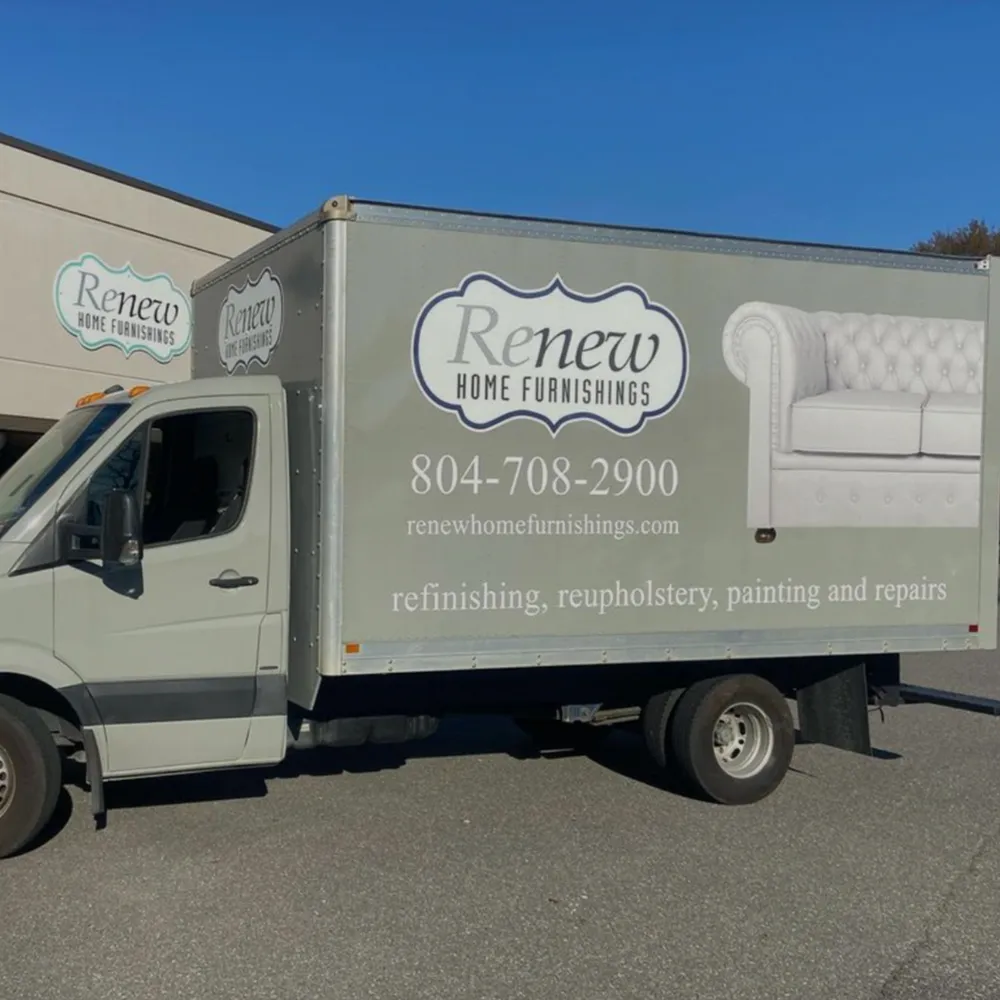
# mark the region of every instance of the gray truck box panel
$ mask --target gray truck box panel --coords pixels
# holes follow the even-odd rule
[[[997,374],[981,355],[997,341],[999,318],[987,309],[995,274],[976,261],[416,210],[340,200],[196,283],[194,376],[220,374],[218,319],[231,288],[277,276],[282,302],[280,336],[239,371],[273,371],[288,386],[293,479],[292,674],[359,672],[988,647],[996,644],[998,484]],[[775,529],[774,541],[758,542],[756,529]]]

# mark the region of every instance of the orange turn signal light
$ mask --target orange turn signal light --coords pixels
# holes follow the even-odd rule
[[[75,407],[78,408],[100,400],[111,394],[123,391],[120,386],[114,386],[106,390],[93,392],[80,397],[76,402]],[[137,385],[129,389],[127,393],[128,398],[134,398],[148,391],[151,387],[147,385]]]
[[[104,397],[105,393],[101,392],[93,392],[80,397],[76,402],[76,408],[81,407],[97,401]]]

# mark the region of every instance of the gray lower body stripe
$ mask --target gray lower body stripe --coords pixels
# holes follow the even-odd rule
[[[104,682],[63,689],[63,693],[77,711],[84,726],[196,721],[282,715],[287,713],[286,678],[273,672],[255,675]]]

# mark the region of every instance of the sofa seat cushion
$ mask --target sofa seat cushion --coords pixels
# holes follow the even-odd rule
[[[921,410],[926,398],[924,393],[862,389],[848,390],[829,391],[799,400],[792,406],[791,433],[792,446],[795,451],[850,454],[913,455],[919,453],[921,446]]]
[[[924,407],[922,425],[922,451],[927,454],[949,456],[979,456],[981,451],[982,415],[982,396],[978,394],[947,392],[930,393]]]

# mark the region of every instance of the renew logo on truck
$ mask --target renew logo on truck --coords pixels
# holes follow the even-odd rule
[[[543,289],[518,289],[489,273],[470,273],[457,287],[437,294],[423,307],[413,329],[413,363],[415,376],[425,395],[439,407],[454,412],[472,430],[486,430],[515,417],[539,420],[554,434],[571,421],[588,419],[626,436],[638,432],[647,420],[665,414],[679,402],[688,377],[689,355],[686,335],[677,317],[634,284],[619,284],[592,295],[569,289],[558,275]]]
[[[220,307],[218,326],[218,347],[220,360],[229,375],[241,367],[248,369],[255,360],[262,368],[267,366],[280,340],[283,326],[284,294],[280,279],[266,266],[255,280],[248,277],[239,286],[231,285]]]

